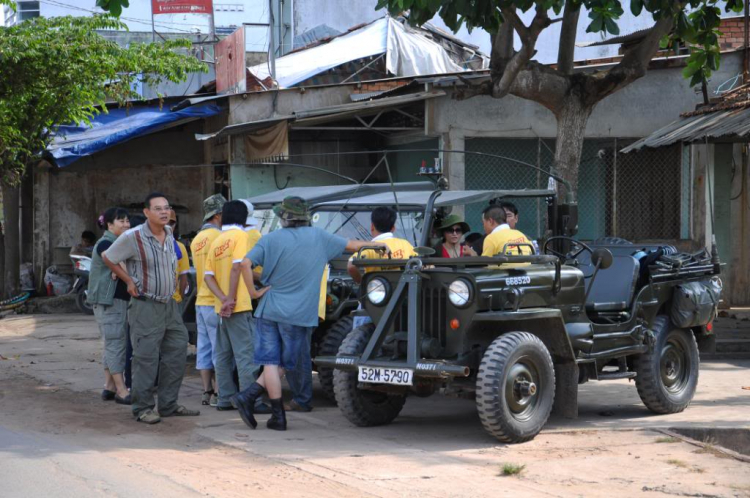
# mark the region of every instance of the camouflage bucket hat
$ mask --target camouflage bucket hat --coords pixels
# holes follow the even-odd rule
[[[309,207],[306,201],[299,197],[291,196],[285,198],[280,205],[273,206],[274,213],[281,219],[289,221],[309,221],[310,219]]]
[[[205,222],[217,214],[221,213],[224,205],[227,201],[221,194],[216,194],[209,197],[203,201],[203,208],[204,216],[203,221]]]

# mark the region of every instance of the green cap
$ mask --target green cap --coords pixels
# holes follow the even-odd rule
[[[274,213],[281,219],[289,221],[310,221],[309,207],[308,203],[300,197],[295,196],[291,196],[285,198],[280,205],[273,206]]]
[[[441,231],[451,227],[455,225],[460,225],[464,233],[469,233],[470,229],[469,225],[463,221],[459,215],[455,214],[451,214],[443,219],[440,223],[440,225],[434,228],[437,231]]]
[[[207,221],[217,214],[221,213],[224,205],[227,201],[221,194],[216,194],[209,197],[203,201],[203,208],[204,216],[203,221],[206,222]]]

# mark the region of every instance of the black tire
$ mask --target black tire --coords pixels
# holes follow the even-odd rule
[[[320,344],[318,355],[323,356],[336,356],[342,343],[348,334],[352,331],[353,317],[346,316],[334,323],[326,332]],[[324,393],[328,399],[335,402],[335,397],[333,385],[333,368],[318,367],[318,378]]]
[[[632,242],[622,238],[616,237],[602,237],[595,240],[591,245],[632,245]]]
[[[76,294],[76,304],[80,311],[85,314],[89,315],[93,315],[94,313],[93,307],[88,303],[86,293],[88,287],[81,287]]]
[[[655,318],[653,330],[655,334],[655,344],[652,351],[635,357],[634,368],[637,373],[635,380],[639,396],[646,407],[653,412],[659,414],[677,413],[685,410],[692,400],[696,390],[699,376],[700,357],[695,337],[691,331],[674,327],[667,315],[660,315]]]
[[[503,443],[520,443],[533,439],[541,430],[546,423],[552,410],[555,394],[555,375],[552,359],[545,345],[537,336],[524,332],[511,332],[495,339],[484,354],[477,377],[476,388],[476,400],[479,417],[486,431]],[[527,384],[523,385],[518,381],[534,383],[534,392],[530,392],[531,386]],[[525,393],[518,390],[526,389]]]
[[[361,390],[357,388],[358,380],[358,372],[344,371],[336,369],[333,375],[334,389],[336,401],[343,415],[352,423],[361,427],[368,427],[389,424],[398,416],[405,403],[406,395],[393,395],[375,391]],[[366,324],[350,332],[345,339],[339,350],[339,354],[357,356],[362,354],[375,328],[374,324]]]

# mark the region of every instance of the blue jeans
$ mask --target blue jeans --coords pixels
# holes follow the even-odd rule
[[[267,320],[260,318],[256,318],[256,327],[254,355],[254,364],[259,365],[278,365],[289,371],[295,370],[301,354],[300,350],[306,348],[309,356],[309,342],[313,327],[305,327]]]
[[[305,409],[311,409],[313,392],[312,381],[311,339],[314,328],[308,328],[306,347],[301,347],[299,351],[299,356],[297,360],[297,368],[286,372],[286,377],[293,395],[293,400],[299,405]]]

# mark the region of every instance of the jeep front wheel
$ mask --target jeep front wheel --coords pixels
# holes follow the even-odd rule
[[[520,443],[533,439],[541,430],[547,421],[552,409],[555,393],[555,377],[552,359],[546,347],[538,337],[526,332],[511,332],[495,339],[484,354],[477,377],[476,390],[476,400],[479,417],[486,431],[502,442],[509,443]]]
[[[358,373],[354,371],[344,371],[336,369],[333,374],[334,391],[337,404],[345,417],[354,424],[361,427],[384,425],[388,424],[396,418],[405,404],[406,395],[395,395],[382,392],[358,389]],[[364,351],[375,328],[374,324],[367,324],[351,331],[343,342],[339,350],[339,355],[354,356],[360,356]]]
[[[637,356],[634,361],[634,366],[637,373],[635,380],[639,396],[646,407],[654,413],[665,414],[681,412],[689,405],[696,391],[699,374],[699,351],[694,335],[690,330],[675,328],[667,315],[658,315],[654,321],[655,343],[651,351]]]
[[[352,330],[353,318],[346,316],[334,323],[325,334],[318,351],[318,355],[323,356],[336,356],[342,343],[346,337]],[[325,367],[318,367],[318,378],[324,393],[330,400],[335,402],[335,397],[333,385],[333,373],[334,369]]]

